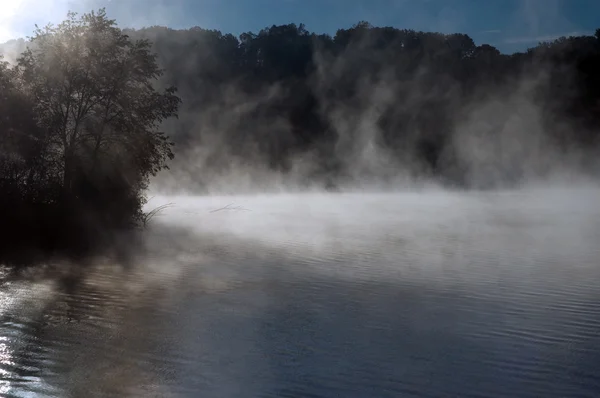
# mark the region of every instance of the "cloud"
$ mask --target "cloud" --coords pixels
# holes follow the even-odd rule
[[[482,31],[479,33],[486,34],[498,34],[502,33],[502,30],[496,29],[492,30],[488,30]]]
[[[569,2],[561,0],[522,0],[518,8],[516,9],[512,19],[512,25],[509,31],[515,36],[504,38],[503,42],[507,44],[518,44],[535,43],[547,41],[551,41],[563,36],[574,36],[590,34],[590,32],[582,31],[582,27],[575,21],[569,19],[567,11]]]
[[[503,40],[503,43],[508,44],[536,43],[542,42],[553,41],[561,37],[577,36],[590,35],[594,32],[584,31],[574,31],[566,33],[545,35],[533,36],[527,36],[507,38]]]
[[[0,43],[13,39],[19,38],[31,34],[34,29],[35,24],[41,25],[45,25],[50,22],[55,23],[65,18],[69,9],[75,9],[75,2],[71,0],[11,0],[0,2]],[[80,2],[76,4],[86,3],[86,1]]]
[[[21,1],[10,1],[5,3],[0,6],[0,42],[4,42],[9,40],[15,37],[16,32],[15,32],[11,22],[20,11]]]
[[[516,12],[514,22],[518,31],[525,36],[539,36],[557,29],[565,29],[565,25],[571,25],[569,21],[565,17],[562,9],[560,0],[521,0],[519,7],[514,11]]]

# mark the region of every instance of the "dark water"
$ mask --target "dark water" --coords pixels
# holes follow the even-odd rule
[[[90,270],[76,287],[66,288],[51,278],[34,281],[6,281],[0,291],[0,392],[5,396],[93,397],[98,396],[195,397],[600,397],[600,193],[592,190],[545,191],[460,195],[440,193],[415,194],[270,196],[237,198],[160,198],[177,203],[156,220],[148,240],[149,254],[124,269],[106,264]],[[229,209],[211,212],[234,201]]]

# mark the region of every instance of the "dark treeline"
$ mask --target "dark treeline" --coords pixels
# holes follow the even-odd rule
[[[241,184],[260,185],[265,178],[280,178],[319,185],[354,185],[370,180],[389,181],[425,179],[460,187],[494,187],[546,176],[568,166],[572,170],[595,173],[598,141],[600,85],[600,35],[564,38],[541,44],[523,53],[504,55],[488,44],[478,46],[465,34],[446,35],[385,27],[381,29],[362,22],[349,29],[341,29],[333,36],[312,34],[302,25],[273,26],[256,33],[246,33],[239,36],[198,28],[179,30],[157,27],[127,32],[132,36],[151,40],[160,64],[167,71],[161,80],[163,86],[176,85],[183,101],[179,119],[168,125],[178,151],[173,169],[162,182],[173,188],[182,183],[187,188],[210,189],[221,180]]]
[[[181,31],[156,26],[139,30],[121,30],[101,12],[80,16],[72,15],[62,24],[37,30],[31,40],[10,42],[10,62],[0,63],[0,216],[3,226],[2,250],[19,252],[32,245],[51,253],[73,245],[85,251],[107,230],[124,229],[144,221],[142,209],[150,177],[166,168],[173,140],[177,153],[169,173],[161,173],[157,181],[162,187],[201,191],[257,189],[281,182],[327,188],[358,186],[370,181],[385,184],[425,180],[463,189],[512,185],[562,172],[597,175],[600,116],[600,30],[593,36],[562,38],[510,56],[487,44],[477,46],[469,36],[375,27],[363,22],[330,36],[311,33],[302,25],[276,26],[238,36],[195,27]]]

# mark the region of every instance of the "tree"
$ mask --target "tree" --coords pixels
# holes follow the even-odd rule
[[[28,48],[17,61],[24,91],[36,102],[35,111],[38,125],[46,131],[44,154],[53,178],[59,185],[59,195],[51,199],[67,209],[81,208],[109,218],[112,223],[118,220],[127,222],[140,216],[144,198],[143,193],[151,176],[167,166],[167,161],[173,158],[172,145],[166,134],[159,129],[163,120],[176,115],[180,101],[173,86],[159,93],[152,84],[164,73],[158,66],[149,41],[145,40],[133,41],[117,27],[114,20],[108,19],[104,9],[79,16],[72,12],[65,21],[56,26],[37,27]]]
[[[36,126],[33,113],[33,105],[21,91],[16,71],[0,58],[0,171],[0,201],[5,203],[16,200],[22,200],[35,193],[31,190],[35,170],[41,159],[40,151],[44,137],[43,131]]]

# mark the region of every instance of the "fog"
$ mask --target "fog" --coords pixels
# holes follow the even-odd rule
[[[235,83],[226,83],[206,107],[188,110],[185,106],[180,115],[187,137],[178,147],[178,154],[170,170],[163,173],[154,181],[153,190],[165,194],[194,193],[217,194],[276,192],[321,191],[325,189],[383,191],[409,190],[435,186],[447,189],[507,189],[546,185],[550,186],[574,183],[597,185],[599,166],[597,145],[580,145],[575,137],[593,133],[577,119],[561,115],[556,111],[557,97],[546,95],[553,84],[544,65],[537,65],[535,71],[520,74],[506,87],[484,83],[468,98],[462,95],[459,81],[441,79],[439,87],[432,86],[430,66],[417,67],[413,80],[398,79],[396,69],[383,66],[373,75],[363,76],[351,69],[357,53],[339,55],[329,60],[318,51],[314,54],[315,72],[308,79],[308,89],[319,101],[317,112],[327,126],[326,135],[306,149],[287,153],[298,144],[294,125],[284,114],[267,114],[264,109],[275,108],[295,95],[294,90],[275,82],[250,95]],[[350,100],[342,101],[333,94],[355,73],[354,90]],[[283,171],[273,167],[272,153],[281,153],[286,162]],[[436,140],[441,147],[433,161],[425,153]],[[565,69],[560,78],[567,82],[576,80],[576,71]],[[403,125],[382,125],[382,120],[406,120]],[[443,111],[436,107],[442,101]],[[195,68],[194,63],[184,68]]]
[[[153,218],[145,233],[144,248],[126,268],[99,262],[80,276],[76,285],[58,283],[55,277],[32,276],[4,283],[1,300],[3,341],[1,363],[4,393],[10,396],[103,396],[196,396],[200,390],[207,396],[353,396],[441,395],[470,393],[488,396],[594,396],[599,384],[593,370],[599,354],[595,342],[600,331],[597,283],[600,228],[597,189],[568,187],[469,193],[434,190],[400,193],[332,193],[154,197],[148,206],[174,203]]]
[[[218,194],[337,190],[406,190],[435,185],[447,188],[494,189],[570,183],[575,180],[595,184],[600,170],[597,144],[587,145],[579,138],[596,132],[597,126],[590,127],[576,111],[561,108],[590,106],[573,100],[581,89],[576,64],[555,64],[540,56],[538,60],[528,52],[511,56],[496,54],[496,49],[485,44],[476,45],[469,36],[396,30],[397,42],[390,39],[380,48],[376,42],[393,33],[363,23],[340,29],[332,39],[341,47],[331,52],[332,38],[318,33],[308,35],[295,25],[273,26],[258,34],[249,32],[247,38],[197,28],[171,29],[152,25],[162,19],[163,24],[178,16],[178,11],[152,5],[141,18],[129,16],[130,5],[109,5],[108,12],[133,37],[153,40],[159,63],[168,73],[156,84],[160,87],[175,84],[183,101],[178,120],[168,120],[162,127],[175,140],[176,157],[170,169],[153,180],[152,191],[164,194]],[[281,59],[285,53],[267,54],[262,62],[266,71],[251,78],[235,69],[238,58],[228,58],[234,44],[250,54],[255,46],[270,51],[270,41],[286,40],[307,45],[286,57],[310,65],[299,75]],[[552,24],[565,25],[558,2],[524,2],[513,15],[515,33],[525,25],[522,35],[554,40],[541,34]],[[21,24],[17,10],[25,15],[40,15],[30,2],[17,3],[6,12],[8,25]],[[427,58],[410,53],[394,55],[399,50],[410,47],[415,35],[437,55]],[[0,50],[13,65],[27,43],[16,37]],[[48,3],[44,17],[55,23],[65,15],[67,4],[61,0]],[[437,42],[458,43],[457,67],[449,66]],[[431,30],[460,26],[460,16],[450,11]],[[85,1],[74,10],[79,11],[93,4]],[[472,57],[482,64],[470,62],[463,59]],[[245,54],[244,63],[255,60]],[[545,42],[536,47],[543,53]],[[479,76],[471,82],[469,73]]]
[[[171,30],[159,27],[128,31],[134,37],[152,38],[159,63],[170,71],[155,83],[159,89],[176,83],[183,102],[177,118],[160,125],[175,141],[175,159],[150,182],[143,229],[118,234],[115,251],[80,260],[55,261],[3,273],[0,288],[0,393],[9,396],[292,396],[452,396],[525,397],[594,396],[600,387],[596,366],[600,357],[599,287],[600,198],[597,124],[589,103],[580,99],[579,70],[553,61],[505,56],[473,44],[470,37],[381,30],[359,24],[331,38],[312,36],[295,26],[280,28],[300,43],[310,43],[309,69],[299,72],[283,62],[285,56],[255,60],[247,54],[277,47],[265,38],[287,37],[276,28],[240,39],[202,30]],[[14,41],[3,47],[12,66],[25,42]],[[381,36],[392,33],[401,37],[385,49],[371,49]],[[418,41],[417,51],[396,56],[392,44],[406,48]],[[231,48],[242,71],[227,70]],[[447,53],[444,46],[457,41],[459,50]],[[413,55],[432,48],[431,59]]]
[[[385,87],[393,86],[394,81],[383,81],[366,89],[364,104],[352,109],[333,106],[327,112],[334,128],[336,139],[333,151],[323,156],[320,147],[291,157],[289,170],[282,172],[272,170],[259,153],[252,154],[252,145],[240,156],[231,153],[225,142],[220,142],[229,130],[244,135],[250,129],[264,129],[273,134],[290,134],[284,120],[240,128],[242,118],[255,111],[255,105],[243,98],[236,98],[229,104],[199,115],[195,128],[199,131],[217,131],[225,134],[203,138],[201,144],[183,148],[171,169],[158,176],[152,187],[153,192],[164,194],[200,193],[214,195],[244,193],[313,192],[331,188],[340,191],[407,191],[437,188],[453,190],[464,187],[479,189],[519,189],[531,187],[560,187],[571,184],[597,186],[600,168],[596,148],[559,146],[544,133],[543,115],[538,104],[532,100],[525,87],[505,98],[492,96],[484,102],[465,104],[455,104],[457,119],[452,121],[455,131],[447,148],[448,155],[441,155],[439,168],[443,170],[445,175],[435,175],[423,160],[408,150],[399,156],[381,144],[381,132],[375,124],[383,108],[390,105],[385,98]],[[341,170],[335,178],[320,173],[323,162],[339,162]],[[560,128],[565,131],[576,129],[563,120]],[[410,104],[403,103],[401,107],[410,108]],[[420,136],[419,130],[409,134]],[[276,103],[276,97],[267,99]],[[526,86],[533,82],[522,82]],[[275,126],[271,123],[283,123]]]

